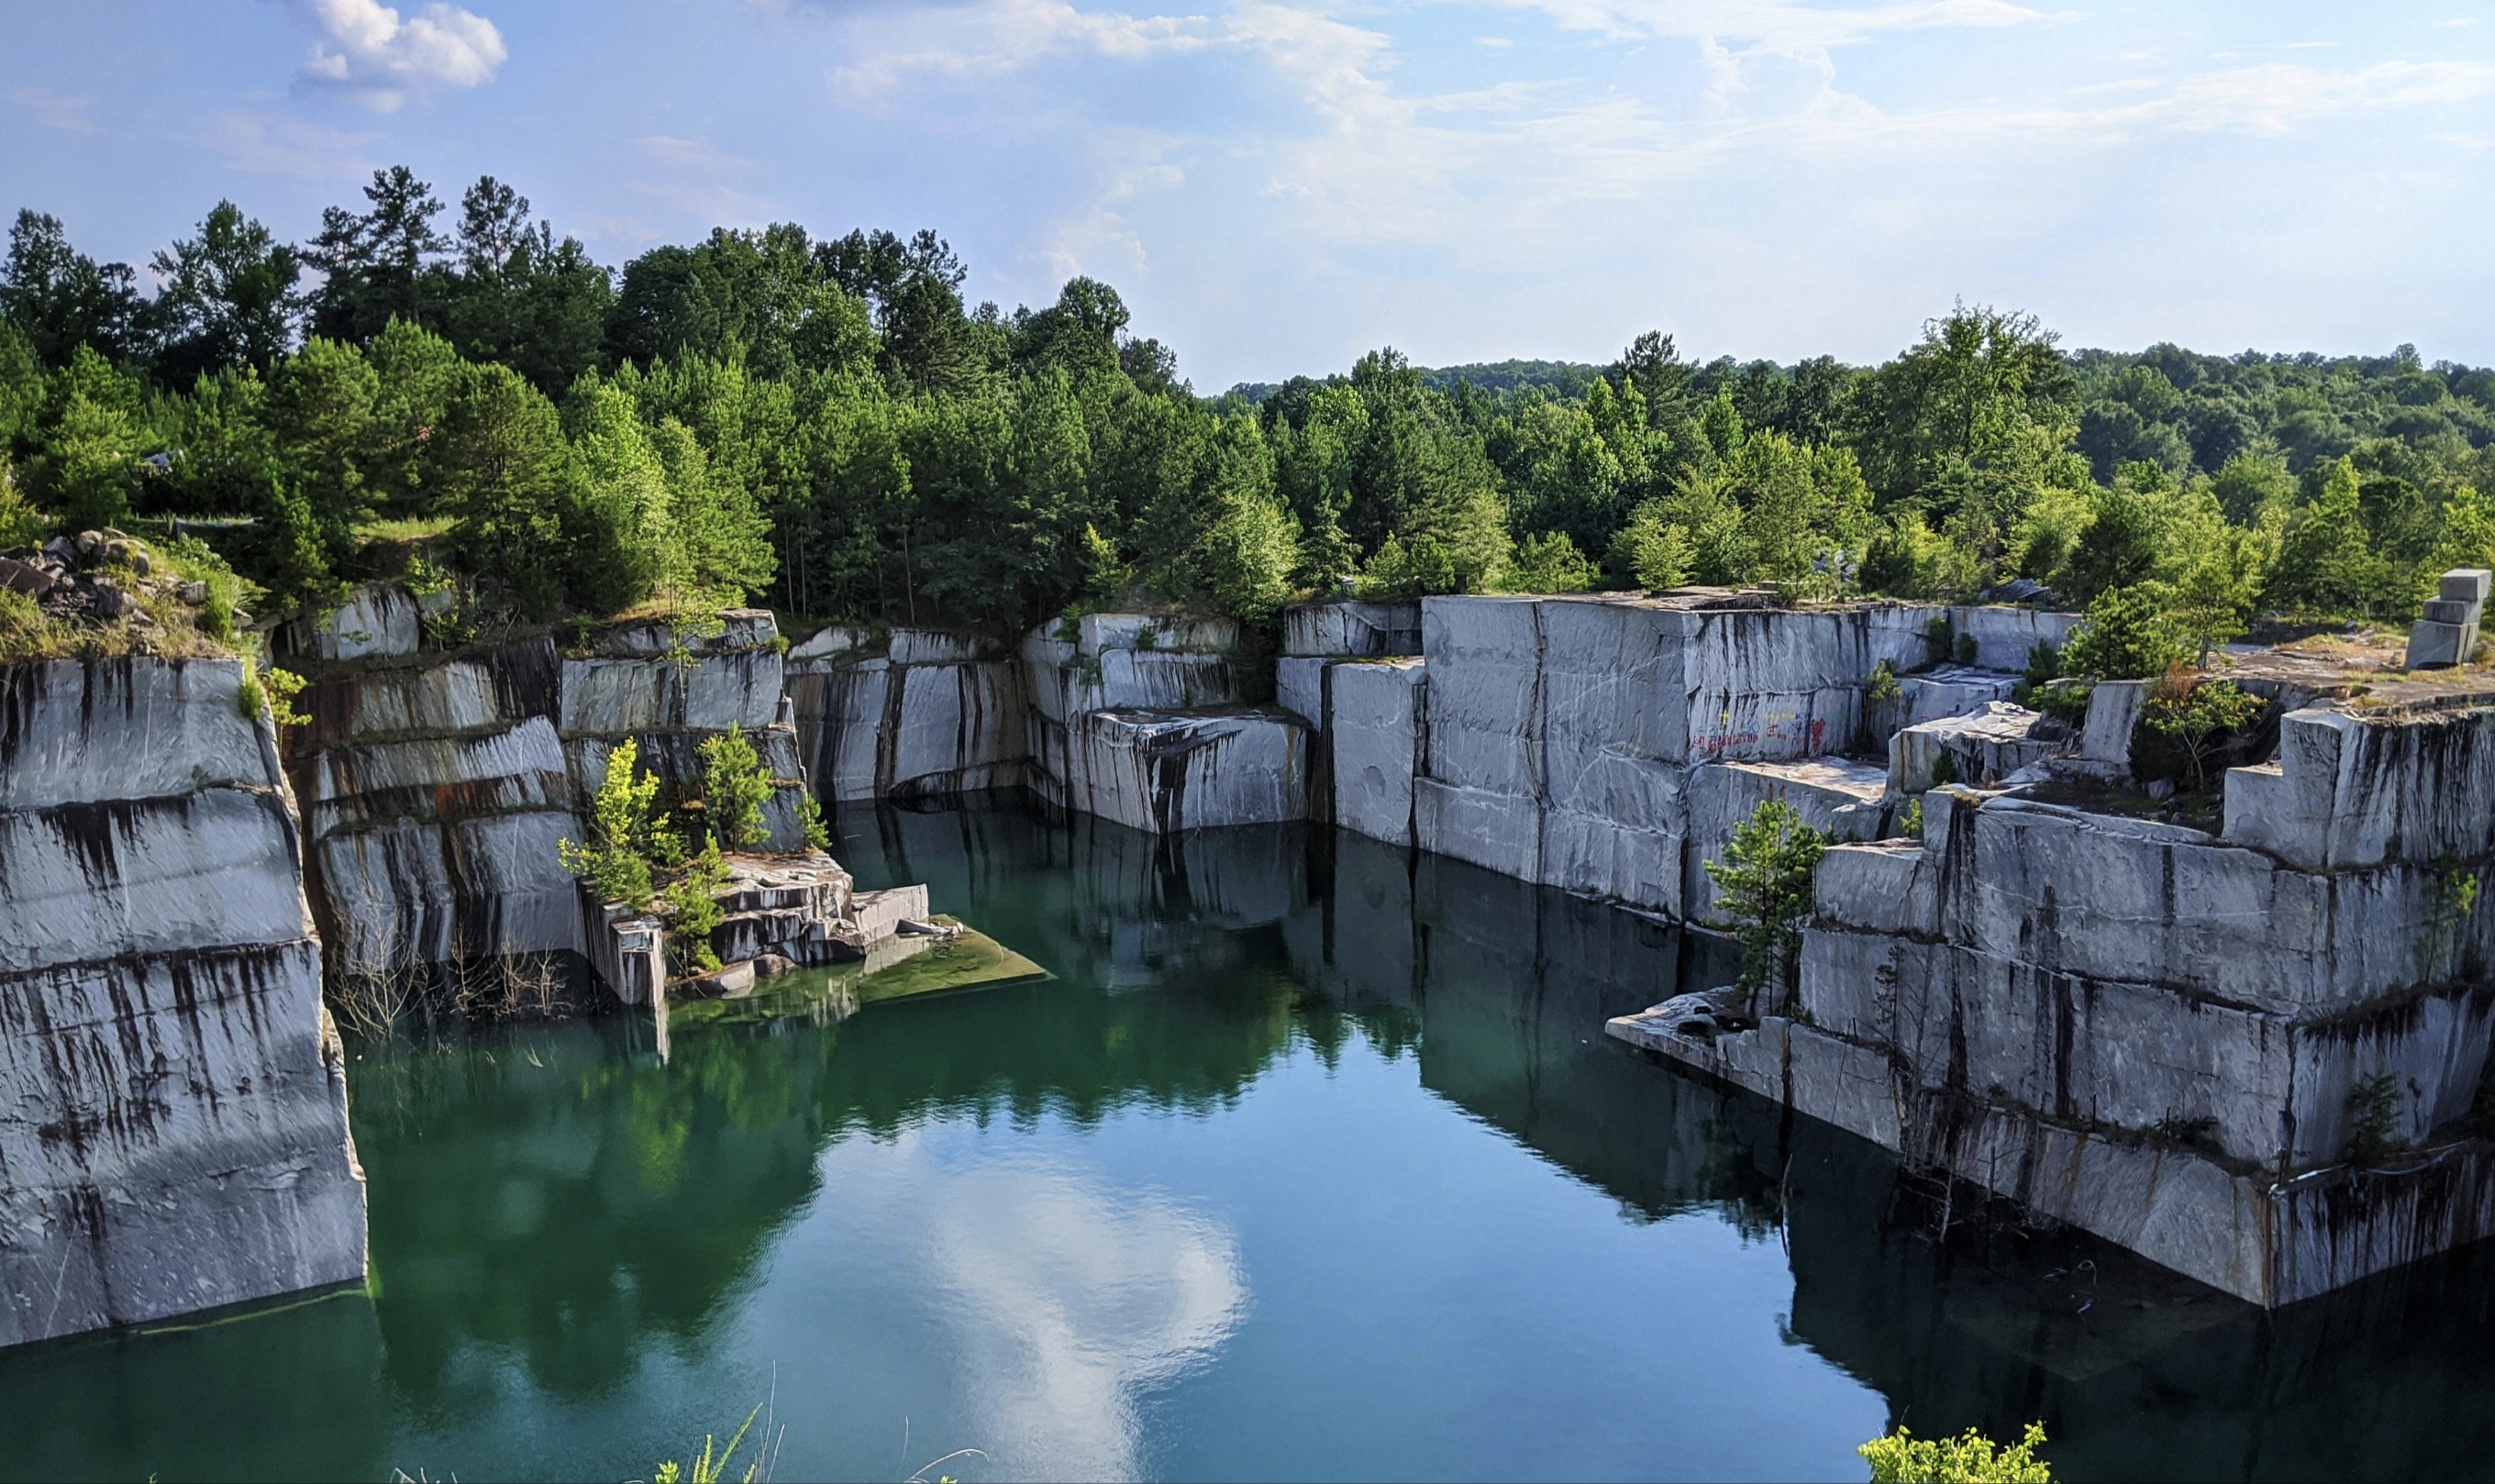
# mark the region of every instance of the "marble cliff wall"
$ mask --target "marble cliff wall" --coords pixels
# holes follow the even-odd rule
[[[0,665],[0,1345],[17,1344],[362,1278],[365,1258],[363,1185],[349,1131],[339,1044],[322,1006],[321,950],[303,894],[296,817],[267,719],[242,715],[240,661],[123,659]]]
[[[1797,983],[1757,1005],[1757,1029],[1717,1033],[1679,1005],[1615,1023],[1624,1037],[1709,1070],[2259,1304],[2287,1304],[2495,1231],[2495,1167],[2474,1127],[2495,1025],[2495,911],[2479,885],[2495,872],[2495,706],[2404,714],[2290,713],[2276,762],[2230,772],[2220,834],[1951,786],[1927,791],[1923,840],[1835,847],[1821,864]]]
[[[584,838],[583,815],[614,745],[631,737],[647,765],[673,786],[698,779],[700,743],[735,725],[744,729],[779,787],[766,810],[772,850],[801,847],[803,770],[795,727],[784,716],[782,662],[775,622],[761,610],[729,610],[716,632],[677,631],[660,620],[608,626],[567,650],[545,635],[451,654],[425,650],[418,602],[387,585],[357,592],[342,609],[294,622],[274,637],[282,659],[313,678],[298,703],[311,720],[294,737],[290,764],[306,808],[313,899],[324,927],[333,973],[363,975],[542,953],[584,954],[589,947],[575,882],[559,862],[557,841]]]

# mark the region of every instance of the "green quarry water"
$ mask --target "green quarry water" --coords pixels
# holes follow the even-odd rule
[[[1601,1036],[1602,1019],[1724,974],[1722,945],[1464,867],[1306,830],[1224,830],[1168,843],[993,800],[937,812],[845,815],[841,851],[866,885],[925,880],[937,904],[1042,966],[1051,976],[894,999],[825,992],[644,1015],[350,1047],[355,1139],[371,1185],[370,1288],[195,1325],[0,1352],[0,1476],[38,1478],[639,1478],[768,1403],[780,1478],[903,1479],[925,1466],[960,1478],[1862,1478],[1853,1445],[1902,1419],[1921,1432],[2046,1422],[2061,1478],[2460,1475],[2492,1469],[2495,1262],[2467,1253],[2266,1318],[2077,1239],[2018,1236],[1904,1190],[1879,1152],[1654,1066]]]

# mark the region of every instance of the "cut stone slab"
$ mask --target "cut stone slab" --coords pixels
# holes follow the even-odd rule
[[[1977,713],[1916,725],[1899,730],[1891,740],[1887,783],[1900,796],[1918,795],[1945,781],[1981,786],[1990,785],[2061,752],[2065,745],[2058,736],[2041,739],[2034,733],[2049,721],[2041,714],[2008,702],[1988,702]]]

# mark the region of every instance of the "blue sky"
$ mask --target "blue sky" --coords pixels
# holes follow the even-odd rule
[[[409,163],[450,200],[479,172],[500,175],[607,262],[721,225],[937,227],[972,265],[971,296],[1039,303],[1078,270],[1111,281],[1201,389],[1344,367],[1364,349],[1393,343],[1424,365],[1525,356],[1606,360],[1642,328],[1666,328],[1691,356],[1886,357],[1955,298],[2034,310],[2074,345],[2374,351],[2413,342],[2427,358],[2495,359],[2495,6],[2289,4],[2029,5],[2004,0],[478,0],[388,7],[372,0],[15,0],[0,13],[0,207],[50,210],[96,256],[140,262],[226,196],[298,239],[382,164]]]

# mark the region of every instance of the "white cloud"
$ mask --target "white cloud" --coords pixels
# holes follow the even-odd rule
[[[381,111],[398,108],[411,92],[476,87],[491,79],[508,54],[500,32],[490,20],[456,5],[434,2],[411,18],[378,0],[292,0],[290,10],[314,35],[312,55],[299,76],[300,86],[336,94]]]
[[[878,104],[899,95],[905,80],[916,73],[961,79],[995,77],[1057,55],[1083,54],[1133,62],[1163,53],[1197,50],[1209,44],[1209,21],[1202,15],[1134,15],[1120,12],[1079,10],[1062,0],[992,0],[976,6],[913,8],[857,22],[868,60],[836,68],[829,75],[835,96],[853,104]]]

